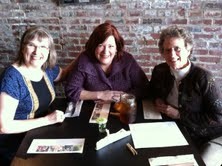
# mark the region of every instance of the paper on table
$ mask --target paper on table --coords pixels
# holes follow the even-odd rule
[[[79,138],[81,139],[34,139],[31,144],[27,152],[28,153],[33,153],[31,154],[40,153],[77,153],[82,153],[83,151],[84,144],[85,140],[84,138]]]
[[[204,150],[202,151],[201,155],[204,161],[207,166],[217,166],[221,165],[222,161],[222,143],[221,141],[222,137],[220,137],[215,139],[211,141],[210,141],[204,146]]]
[[[108,103],[96,103],[91,116],[89,122],[90,123],[98,123],[96,122],[97,118],[103,118],[108,119],[109,112],[110,110],[110,105],[112,104]]]
[[[188,154],[186,155],[169,156],[168,156],[152,158],[148,159],[150,164],[150,166],[172,166],[170,165],[176,166],[174,165],[181,166],[198,166],[198,165],[193,155],[194,154]]]
[[[115,133],[107,135],[106,137],[100,140],[96,143],[96,150],[98,150],[110,144],[123,138],[129,135],[130,135],[130,131],[127,131],[123,129],[121,129],[121,130]]]
[[[210,141],[210,142],[215,143],[222,146],[222,136],[221,136],[219,137],[218,137]]]
[[[188,143],[175,122],[155,122],[151,123],[141,123],[129,124],[130,129],[134,145],[135,148],[141,148],[160,147],[180,146],[188,145]]]
[[[83,100],[79,100],[76,104],[76,106],[73,102],[69,102],[67,108],[65,112],[65,117],[76,117],[80,115],[81,110],[83,102]]]
[[[156,111],[155,112],[154,106],[151,100],[144,100],[142,101],[143,105],[143,109],[144,119],[162,119],[162,117],[160,113]]]

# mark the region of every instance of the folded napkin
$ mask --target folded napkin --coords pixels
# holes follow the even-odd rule
[[[118,132],[111,134],[109,134],[104,138],[100,140],[96,143],[96,150],[98,150],[110,144],[123,138],[130,135],[130,131],[127,131],[123,129],[119,130]]]

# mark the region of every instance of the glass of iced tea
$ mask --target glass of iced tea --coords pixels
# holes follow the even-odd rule
[[[115,103],[114,108],[114,109],[120,113],[120,121],[126,124],[132,123],[135,122],[136,118],[137,111],[136,108],[137,107],[136,103],[136,99],[134,95],[125,93],[121,95],[120,100],[119,102]]]

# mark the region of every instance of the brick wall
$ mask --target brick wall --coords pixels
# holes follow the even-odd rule
[[[211,1],[207,0],[116,0],[112,0],[108,3],[96,4],[65,5],[59,4],[59,0],[0,0],[0,69],[13,62],[16,56],[20,38],[27,27],[34,25],[41,25],[49,29],[54,38],[58,55],[58,63],[62,66],[64,66],[77,56],[84,47],[84,45],[95,26],[107,20],[112,21],[117,27],[120,32],[123,36],[126,42],[126,50],[133,54],[150,79],[151,72],[154,66],[163,60],[159,55],[157,46],[159,30],[169,25],[176,24],[187,28],[193,33],[195,41],[195,47],[192,59],[193,62],[209,69],[214,73],[222,89],[222,34],[222,0]],[[57,93],[62,96],[62,87],[57,85]]]

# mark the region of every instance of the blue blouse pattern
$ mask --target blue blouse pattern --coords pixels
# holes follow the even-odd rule
[[[31,85],[31,81],[27,79],[23,76],[21,74],[17,69],[12,66],[10,66],[5,70],[4,74],[1,78],[0,83],[0,92],[4,92],[16,99],[19,100],[18,107],[17,107],[14,119],[18,119],[17,120],[33,118],[35,112],[38,108],[35,107],[35,105],[38,101],[37,97],[34,92],[30,85]],[[45,72],[43,77],[48,87],[52,97],[52,101],[54,100],[55,96],[54,85],[53,81],[55,80],[58,75],[60,70],[59,66],[55,66],[55,67],[51,69],[47,68]]]

